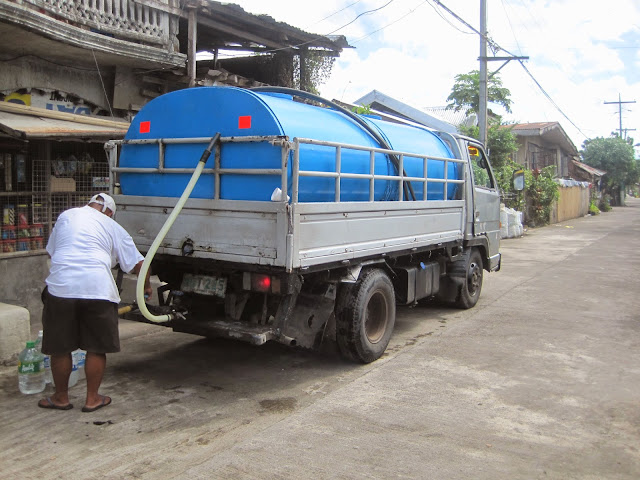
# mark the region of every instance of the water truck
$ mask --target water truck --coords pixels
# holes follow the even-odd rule
[[[373,362],[385,352],[393,332],[397,305],[413,305],[435,298],[461,308],[475,307],[482,291],[483,272],[499,271],[499,192],[484,147],[474,139],[430,129],[403,119],[358,115],[318,96],[295,90],[276,87],[245,89],[230,87],[202,87],[171,92],[152,100],[136,115],[124,140],[108,142],[105,147],[109,157],[112,192],[118,206],[116,220],[127,230],[146,257],[140,277],[149,269],[163,282],[158,290],[159,305],[146,305],[141,282],[136,289],[137,305],[125,318],[164,325],[176,331],[211,337],[228,337],[259,345],[272,341],[315,350],[333,341],[344,358],[363,363]]]

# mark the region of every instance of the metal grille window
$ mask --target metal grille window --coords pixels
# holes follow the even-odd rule
[[[41,145],[31,145],[29,152],[23,153],[24,161],[15,154],[8,156],[3,153],[2,164],[9,173],[3,176],[11,180],[10,184],[4,181],[0,193],[0,255],[22,252],[41,251],[45,246],[54,224],[60,213],[69,208],[85,205],[94,194],[109,190],[109,167],[104,156],[101,144],[68,144],[56,144],[57,149],[49,151]]]

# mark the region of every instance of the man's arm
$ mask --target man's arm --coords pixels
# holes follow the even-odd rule
[[[152,296],[153,291],[151,286],[150,283],[150,269],[148,269],[146,275],[144,288],[145,298],[150,299]],[[134,273],[138,275],[141,269],[143,262],[142,260],[136,264],[132,270],[132,273]]]

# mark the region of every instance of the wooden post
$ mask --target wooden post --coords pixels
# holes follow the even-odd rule
[[[195,8],[190,8],[188,16],[188,54],[187,61],[188,67],[189,87],[194,87],[196,83],[196,57],[197,47],[196,43],[197,37],[197,12]]]

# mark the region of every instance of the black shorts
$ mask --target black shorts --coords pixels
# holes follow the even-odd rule
[[[117,304],[106,300],[80,299],[55,297],[45,289],[43,296],[44,305],[42,317],[43,333],[42,353],[50,355],[69,353],[79,348],[91,353],[111,353],[120,351]]]

